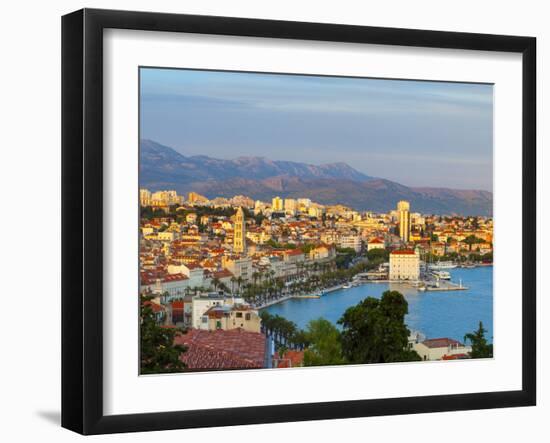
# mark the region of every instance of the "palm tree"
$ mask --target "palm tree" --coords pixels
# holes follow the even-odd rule
[[[239,276],[236,281],[237,281],[238,289],[239,294],[241,291],[241,287],[244,281],[244,279],[240,276]]]
[[[253,271],[252,277],[254,284],[256,284],[256,280],[257,281],[260,274],[259,272],[255,271],[254,273]]]
[[[211,284],[215,290],[219,287],[221,282],[219,278],[215,277],[214,277],[211,282]]]

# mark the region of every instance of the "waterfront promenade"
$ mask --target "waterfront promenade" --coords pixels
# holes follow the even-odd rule
[[[267,308],[284,302],[289,300],[296,299],[317,299],[321,297],[314,294],[309,294],[299,293],[297,294],[293,294],[285,295],[279,298],[262,303],[257,305],[253,305],[254,308],[259,310]],[[344,284],[342,284],[327,288],[322,290],[323,295],[342,289]]]

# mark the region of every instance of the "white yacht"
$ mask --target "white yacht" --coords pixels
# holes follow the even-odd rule
[[[437,270],[452,269],[457,267],[457,265],[451,261],[440,261],[440,262],[428,264],[429,269],[432,270]]]
[[[449,272],[441,270],[432,270],[431,273],[433,276],[440,280],[450,280],[451,278],[451,276]]]

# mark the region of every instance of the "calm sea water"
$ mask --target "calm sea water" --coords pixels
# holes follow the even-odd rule
[[[402,284],[386,283],[371,283],[326,294],[318,299],[294,299],[266,308],[273,315],[278,314],[294,322],[301,328],[305,328],[310,320],[323,317],[335,324],[347,308],[356,304],[368,296],[379,298],[388,289],[397,290],[404,294],[409,304],[409,313],[405,320],[409,329],[422,332],[427,338],[448,337],[462,341],[466,333],[476,330],[480,320],[488,331],[486,337],[492,341],[493,337],[493,267],[489,266],[470,269],[451,269],[452,281],[457,283],[461,278],[463,286],[468,286],[469,290],[442,292],[431,291],[422,292]]]

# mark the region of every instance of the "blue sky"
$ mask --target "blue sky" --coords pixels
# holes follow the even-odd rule
[[[386,178],[410,186],[424,186],[492,190],[493,98],[493,85],[397,80],[202,71],[174,69],[141,68],[141,107],[140,124],[141,136],[172,147],[185,155],[206,155],[218,158],[233,158],[241,156],[261,156],[276,160],[288,160],[317,164],[343,161],[368,175]]]

